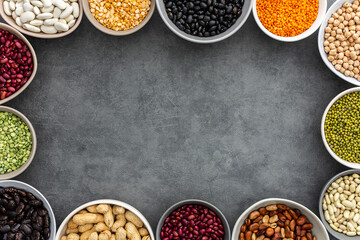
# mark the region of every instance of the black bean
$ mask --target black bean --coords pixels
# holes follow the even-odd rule
[[[8,240],[12,240],[15,239],[15,233],[9,232],[8,235]]]
[[[43,217],[44,225],[45,227],[49,227],[50,226],[50,222],[49,215],[47,214]]]
[[[20,228],[21,231],[26,235],[30,235],[32,233],[32,229],[31,229],[30,225],[26,224],[22,224]]]
[[[44,208],[39,208],[37,211],[39,216],[43,217],[44,216],[47,214],[47,210],[43,209]]]
[[[18,205],[18,207],[16,209],[16,214],[21,214],[19,213],[23,212],[24,208],[25,208],[25,204],[22,202],[21,201]]]
[[[50,229],[49,228],[45,228],[43,231],[43,235],[45,239],[49,239],[50,237]]]
[[[4,226],[0,226],[0,233],[5,233],[9,232],[11,228],[10,225],[2,225]]]
[[[36,199],[34,195],[32,193],[28,192],[27,191],[26,197],[27,195],[27,199],[31,200],[35,200]]]
[[[17,206],[20,202],[20,198],[19,194],[15,193],[13,194],[13,198]]]
[[[15,240],[23,240],[24,238],[24,236],[21,232],[17,232],[19,233],[16,233],[15,238]]]
[[[0,215],[0,220],[3,221],[8,219],[8,216],[6,215]]]
[[[5,193],[5,189],[2,187],[0,187],[0,194],[1,194]]]
[[[9,200],[13,199],[12,198],[10,194],[6,193],[3,194],[4,198],[5,198]]]
[[[18,232],[19,228],[20,228],[21,224],[18,223],[14,224],[11,228],[11,232],[15,233]]]
[[[23,224],[30,224],[31,222],[31,220],[30,219],[26,219],[21,222]]]
[[[16,191],[18,190],[12,187],[7,187],[6,189],[5,187],[5,192],[10,193],[18,192]]]
[[[10,200],[7,206],[7,208],[11,210],[15,210],[16,208],[16,204],[14,200]]]
[[[38,231],[42,231],[42,227],[39,226],[35,223],[34,222],[31,226],[32,228]]]
[[[16,212],[14,211],[7,211],[6,213],[9,218],[12,219],[16,217]]]
[[[25,212],[21,212],[21,213],[17,215],[16,220],[17,222],[21,222],[21,221],[25,216]]]
[[[18,189],[18,191],[17,191],[22,197],[26,197],[26,192],[22,190]]]
[[[7,206],[9,201],[7,199],[3,198],[1,198],[0,201],[0,205],[5,206]]]
[[[39,240],[40,238],[40,233],[36,230],[34,230],[31,236],[31,240]]]
[[[42,206],[43,202],[42,204],[42,201],[38,200],[31,200],[30,202],[29,200],[29,205],[34,207],[38,207]]]

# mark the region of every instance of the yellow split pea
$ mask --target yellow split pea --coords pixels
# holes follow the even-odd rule
[[[146,16],[150,8],[151,0],[89,0],[90,10],[98,22],[99,22],[106,27],[113,30],[118,31],[126,30],[131,29],[141,23]]]

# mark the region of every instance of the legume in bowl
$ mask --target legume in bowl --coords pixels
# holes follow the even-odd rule
[[[0,23],[0,105],[14,98],[27,88],[32,81],[37,71],[37,58],[34,50],[26,38],[19,32],[7,24]]]
[[[86,16],[91,23],[95,27],[99,30],[107,34],[117,36],[121,36],[128,35],[134,33],[144,27],[151,18],[155,8],[155,0],[133,0],[135,1],[127,0],[116,1],[108,0],[81,0],[84,7],[84,11]]]
[[[324,62],[331,71],[344,80],[360,87],[360,36],[360,12],[359,1],[337,0],[329,9],[319,30],[318,41],[318,46],[320,54]]]
[[[22,173],[31,163],[35,155],[37,143],[36,135],[33,127],[29,120],[20,112],[10,107],[0,106],[0,180],[13,178]]]
[[[340,163],[351,168],[360,169],[360,130],[359,126],[360,120],[360,87],[355,87],[342,92],[335,97],[329,104],[325,110],[322,118],[321,127],[321,133],[324,145],[332,157]]]
[[[257,24],[264,33],[277,40],[287,42],[292,42],[301,40],[308,37],[318,29],[322,22],[326,12],[327,6],[327,0],[254,0],[252,8],[254,17]]]
[[[229,225],[225,217],[220,210],[213,205],[203,200],[191,199],[187,200],[181,201],[172,206],[163,214],[158,223],[156,231],[156,239],[161,240],[191,239],[212,240],[230,240],[230,236],[231,234]]]
[[[208,0],[204,1],[196,0],[187,0],[183,1],[169,0],[156,0],[159,13],[164,22],[171,31],[180,37],[186,40],[197,43],[213,43],[221,41],[235,34],[243,25],[246,21],[251,11],[252,0]]]
[[[328,181],[323,188],[320,196],[319,205],[320,218],[330,234],[338,239],[345,240],[360,240],[360,174],[360,170],[352,169],[339,173]]]

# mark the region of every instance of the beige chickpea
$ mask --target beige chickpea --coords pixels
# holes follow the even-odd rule
[[[336,54],[336,49],[332,49],[334,50],[330,50],[329,55],[331,55],[335,56]]]
[[[341,69],[341,65],[340,64],[336,64],[335,67],[335,69],[339,71]]]
[[[357,0],[356,0],[353,2],[353,6],[354,5],[358,6],[359,5],[359,1]]]
[[[334,67],[337,63],[337,62],[338,61],[334,60],[331,62]]]
[[[331,31],[330,35],[334,37],[336,36],[336,31]]]
[[[355,39],[353,40],[355,40],[359,38],[359,35],[355,33],[355,35],[354,33],[352,37]]]
[[[343,5],[344,9],[345,8],[351,7],[351,4],[349,2],[345,2]]]
[[[343,60],[338,60],[337,63],[341,65],[343,64]]]
[[[340,54],[341,53],[344,51],[343,46],[342,48],[341,46],[337,48],[337,50]]]
[[[328,41],[331,43],[335,41],[335,38],[331,36],[329,38],[328,36]]]
[[[350,47],[349,50],[350,52],[351,50],[351,52],[355,50],[355,48],[354,47]]]
[[[334,42],[336,47],[339,47],[341,43],[339,40],[338,40]]]
[[[349,31],[355,31],[356,29],[356,27],[354,26],[349,26]]]
[[[341,22],[338,26],[339,29],[345,29],[345,25]]]
[[[329,57],[328,55],[328,59],[331,63],[332,62],[335,60],[335,57],[331,55]],[[336,63],[337,65],[337,62]]]
[[[348,69],[349,71],[353,71],[354,67],[351,65],[349,65]]]
[[[359,38],[355,40],[354,43],[359,44],[360,42],[360,38]]]
[[[328,53],[330,52],[330,48],[329,47],[325,47],[324,50],[327,54]]]
[[[349,37],[348,40],[351,44],[352,43],[354,42],[354,39],[351,37]]]
[[[345,19],[345,15],[344,14],[340,16],[339,16],[338,20],[341,22],[343,22]]]
[[[326,27],[325,30],[325,32],[329,33],[330,31],[331,33],[331,28],[330,27]]]
[[[344,74],[346,75],[344,76],[349,76],[350,75],[350,71],[348,70],[346,70]]]
[[[342,52],[338,54],[338,59],[342,59],[344,57],[344,53]]]
[[[358,67],[360,65],[360,61],[359,60],[355,60],[353,65],[355,66],[353,67]]]
[[[355,25],[355,21],[354,20],[350,20],[348,23],[349,26],[354,26]],[[354,29],[355,31],[355,28]]]
[[[349,76],[352,77],[354,77],[355,73],[354,75],[354,72],[351,71]]]
[[[332,16],[330,19],[329,17],[328,23],[331,24],[334,22],[334,18]]]
[[[356,52],[354,51],[353,50],[350,54],[350,56],[352,60],[356,60],[357,58]]]
[[[339,18],[339,16],[336,12],[332,14],[332,16],[334,19],[334,20]]]
[[[353,9],[351,7],[347,7],[349,8],[346,8],[346,12],[349,13],[353,12]]]
[[[354,63],[354,61],[352,60],[350,60],[348,61],[349,65],[353,65]]]
[[[345,26],[349,25],[349,21],[345,20],[341,23]]]
[[[345,71],[346,70],[342,67],[340,70],[341,73],[344,73]]]
[[[336,44],[332,42],[331,44],[330,42],[329,48],[332,50],[336,48],[335,45]]]
[[[341,35],[338,40],[341,41],[341,45],[344,45],[342,44],[347,42],[345,42],[346,38],[344,35]]]
[[[348,69],[349,65],[347,62],[345,63],[343,63],[342,67],[346,69]]]
[[[354,19],[355,15],[356,16],[355,12],[351,12],[350,15],[351,15],[351,19]]]
[[[348,31],[346,31],[344,35],[347,39],[348,38],[351,36],[351,33]]]
[[[333,24],[335,26],[339,26],[340,22],[338,19],[336,19]]]
[[[328,47],[330,43],[329,42],[329,41],[325,40],[324,43],[325,48],[327,45]]]
[[[341,8],[339,9],[335,12],[339,15],[341,15],[343,12]]]
[[[351,18],[351,16],[348,12],[345,16],[345,20],[349,21]]]
[[[353,70],[353,71],[355,74],[359,74],[360,71],[359,68],[355,67]]]
[[[324,37],[326,38],[324,39],[328,39],[330,37],[330,33],[325,33]]]
[[[340,29],[336,29],[336,33],[338,34],[342,34],[342,30]]]

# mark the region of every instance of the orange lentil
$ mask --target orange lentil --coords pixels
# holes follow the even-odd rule
[[[257,0],[257,14],[261,22],[265,28],[271,32],[276,35],[285,37],[296,36],[300,34],[309,29],[317,17],[318,9],[318,0]]]

